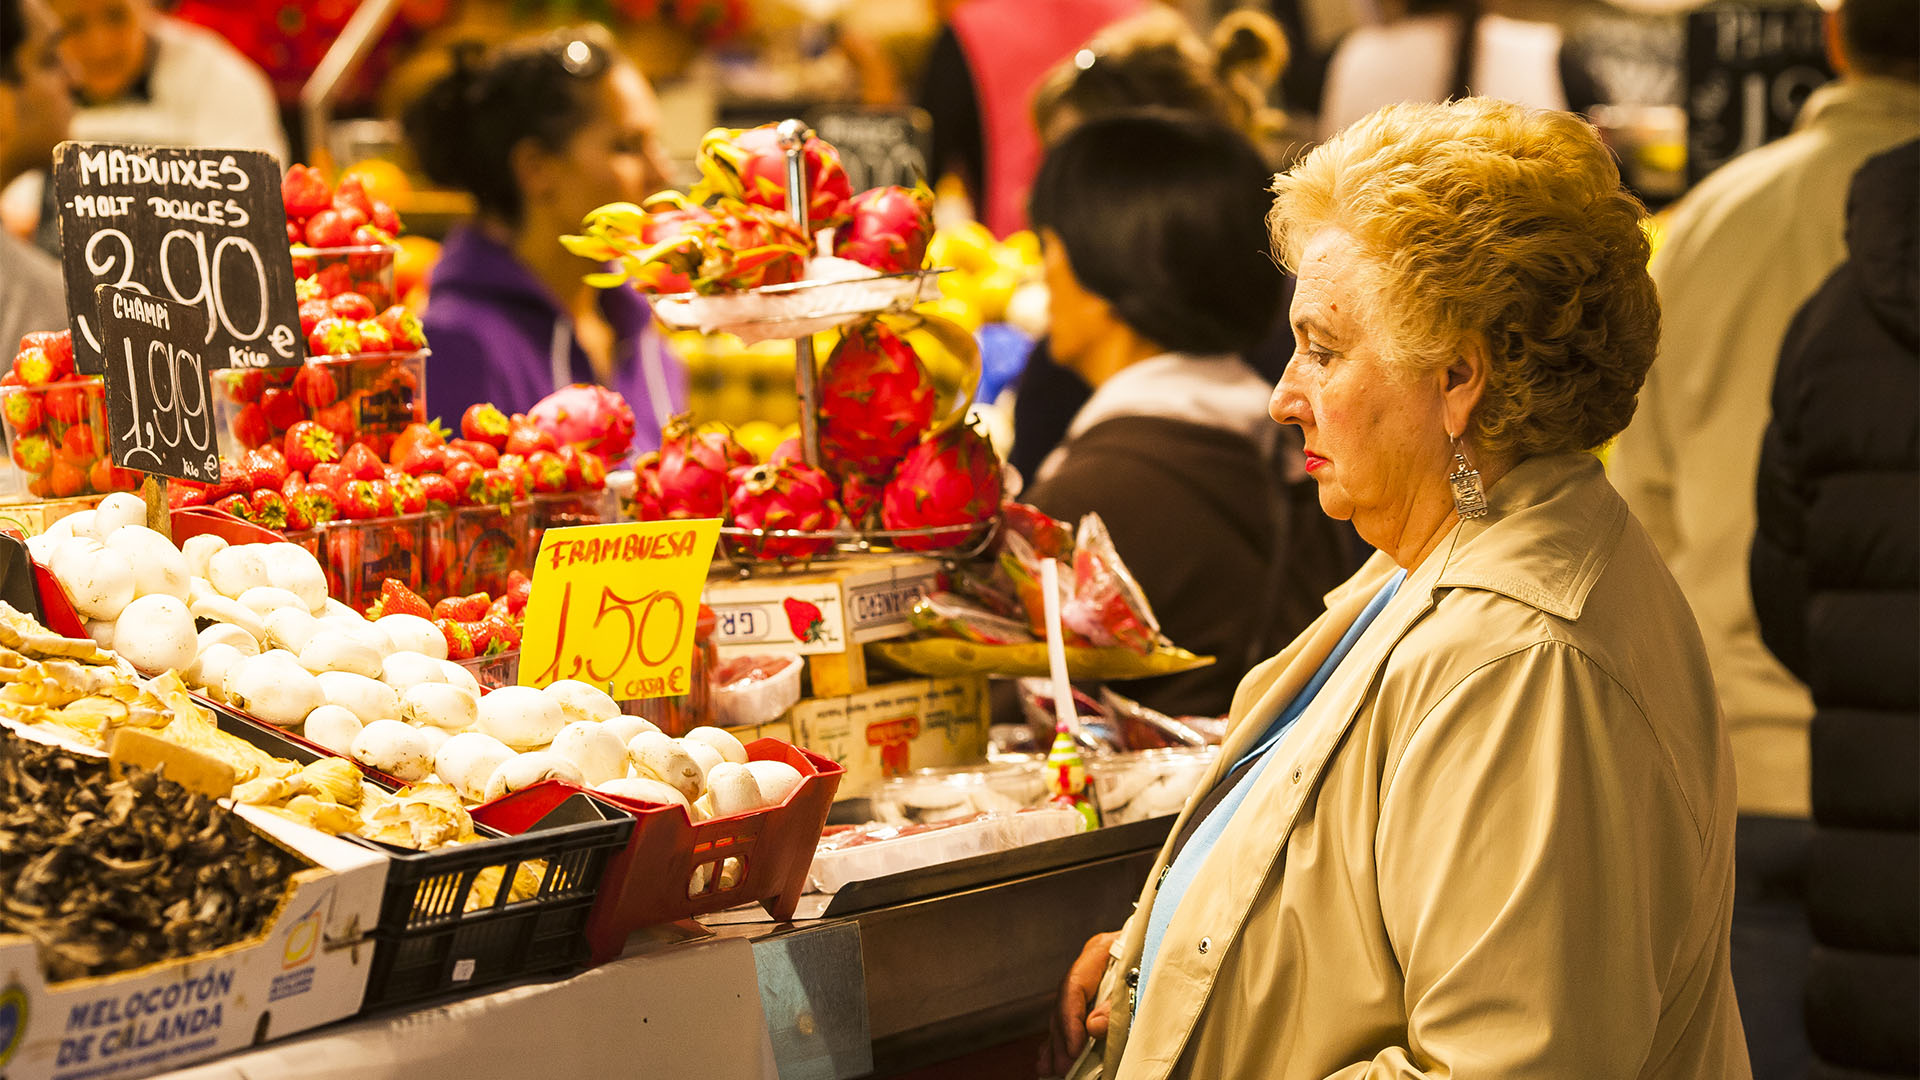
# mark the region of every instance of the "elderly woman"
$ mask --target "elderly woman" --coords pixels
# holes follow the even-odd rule
[[[1092,939],[1066,979],[1045,1066],[1119,1078],[1724,1078],[1750,1075],[1728,966],[1735,782],[1699,631],[1659,556],[1589,452],[1625,426],[1654,351],[1659,317],[1637,205],[1593,130],[1577,117],[1479,98],[1448,105],[1393,105],[1344,131],[1275,183],[1273,244],[1300,279],[1291,314],[1297,350],[1271,400],[1272,417],[1300,427],[1322,505],[1379,550],[1302,635],[1240,685],[1220,762],[1183,813],[1125,929]]]

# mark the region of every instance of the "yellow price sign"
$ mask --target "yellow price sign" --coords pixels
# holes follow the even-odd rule
[[[539,687],[567,678],[603,687],[617,701],[686,694],[691,689],[691,663],[700,594],[719,538],[719,519],[578,526],[546,530],[536,559],[521,646],[520,684]]]

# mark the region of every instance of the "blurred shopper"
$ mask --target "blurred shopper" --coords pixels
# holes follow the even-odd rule
[[[1769,649],[1812,690],[1811,757],[1812,818],[1807,909],[1815,945],[1806,981],[1806,1026],[1818,1080],[1920,1075],[1920,674],[1920,521],[1920,238],[1920,141],[1870,159],[1853,180],[1846,216],[1848,258],[1802,308],[1787,331],[1773,387],[1773,413],[1761,451],[1751,582],[1761,633]]]
[[[48,0],[60,23],[59,53],[69,69],[81,105],[72,124],[72,138],[179,146],[228,147],[266,150],[287,164],[288,147],[270,82],[263,72],[217,33],[155,11],[152,0]]]
[[[957,174],[968,190],[978,219],[1001,237],[1025,227],[1028,191],[1041,157],[1040,143],[1030,124],[1028,106],[1037,83],[1052,65],[1072,55],[1100,28],[1143,9],[1151,0],[942,0],[947,25],[933,44],[918,100],[933,119],[932,171],[935,177]]]
[[[1197,114],[1240,130],[1256,147],[1270,151],[1285,122],[1280,112],[1267,106],[1266,89],[1275,83],[1289,56],[1288,42],[1274,21],[1254,11],[1235,12],[1221,21],[1209,41],[1202,39],[1183,16],[1169,9],[1157,7],[1114,24],[1092,37],[1081,52],[1056,64],[1041,81],[1032,102],[1033,123],[1044,143],[1055,143],[1082,121],[1132,109],[1159,107]],[[1060,443],[1071,420],[1093,392],[1087,382],[1054,360],[1049,341],[1041,340],[1030,355],[1020,377],[1013,410],[1014,442],[1008,459],[1029,478]],[[1269,383],[1278,379],[1291,345],[1281,334],[1251,352],[1247,359]]]
[[[1329,63],[1320,114],[1320,137],[1326,138],[1384,105],[1401,101],[1443,101],[1472,95],[1492,97],[1541,108],[1566,109],[1570,106],[1561,73],[1562,31],[1551,23],[1526,22],[1482,11],[1478,0],[1386,0],[1385,7],[1399,16],[1383,24],[1358,27],[1339,43]]]
[[[1067,521],[1098,511],[1171,640],[1219,661],[1199,671],[1128,683],[1124,692],[1171,715],[1223,715],[1242,676],[1320,614],[1322,596],[1349,572],[1334,523],[1321,512],[1297,448],[1283,460],[1279,429],[1266,414],[1272,384],[1245,364],[1242,355],[1267,337],[1283,313],[1281,273],[1263,248],[1245,241],[1264,227],[1270,171],[1235,128],[1185,112],[1104,116],[1076,127],[1048,154],[1036,180],[1031,211],[1042,236],[1054,351],[1060,362],[1095,388],[1023,499]]]
[[[29,169],[48,167],[53,147],[63,136],[69,109],[66,80],[54,52],[52,19],[38,0],[0,0],[0,186]],[[0,345],[11,351],[25,332],[62,329],[68,322],[60,265],[50,256],[0,229]]]
[[[1569,115],[1476,97],[1447,105],[1394,105],[1349,127],[1275,182],[1273,245],[1300,279],[1290,315],[1298,350],[1270,400],[1272,419],[1302,428],[1322,507],[1352,522],[1377,554],[1329,597],[1326,613],[1239,686],[1223,750],[1180,814],[1123,930],[1091,939],[1065,981],[1044,1065],[1111,1080],[1742,1080],[1749,1075],[1727,955],[1733,888],[1734,775],[1705,653],[1684,596],[1591,453],[1625,425],[1656,346],[1660,318],[1639,206],[1592,127]]]
[[[564,250],[558,237],[578,231],[586,213],[609,202],[639,200],[665,186],[668,166],[658,140],[659,108],[651,87],[638,69],[618,55],[601,29],[589,26],[503,46],[489,55],[469,46],[455,50],[452,69],[405,112],[405,128],[423,169],[433,181],[473,194],[477,218],[453,230],[430,277],[425,329],[433,352],[428,411],[454,424],[471,404],[489,400],[508,412],[525,411],[551,391],[572,382],[597,382],[622,393],[636,412],[638,448],[657,446],[660,429],[686,399],[685,372],[651,327],[647,303],[631,288],[594,289],[581,280],[596,267]]]
[[[1920,5],[1911,0],[1844,0],[1829,18],[1829,46],[1839,78],[1807,99],[1792,134],[1725,164],[1676,204],[1652,268],[1664,311],[1660,356],[1641,393],[1640,413],[1615,446],[1612,467],[1615,481],[1670,563],[1701,624],[1738,766],[1740,806],[1740,899],[1736,910],[1734,969],[1758,1078],[1800,1077],[1808,1061],[1801,1023],[1801,989],[1809,944],[1803,900],[1809,802],[1807,723],[1813,707],[1805,688],[1764,648],[1745,573],[1754,530],[1754,481],[1776,360],[1791,316],[1844,258],[1844,204],[1848,181],[1868,157],[1920,135]]]

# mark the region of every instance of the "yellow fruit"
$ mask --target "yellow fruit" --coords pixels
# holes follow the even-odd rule
[[[952,228],[937,230],[929,245],[929,263],[935,267],[950,266],[973,273],[984,272],[991,267],[993,251],[997,244],[992,232],[978,222],[966,222]]]
[[[949,297],[943,298],[919,305],[917,310],[947,319],[957,324],[970,333],[978,330],[981,324],[978,310],[972,306]]]
[[[404,296],[424,287],[429,273],[441,254],[441,244],[427,236],[405,235],[397,239],[398,250],[394,258],[394,287],[396,295]]]
[[[387,160],[375,158],[361,161],[343,171],[339,180],[357,176],[369,198],[396,206],[405,200],[412,190],[411,182],[406,172],[397,165]]]
[[[1001,252],[1008,253],[1027,266],[1037,267],[1041,263],[1042,255],[1040,240],[1032,230],[1022,230],[1011,234],[1002,241]]]
[[[712,416],[729,424],[743,424],[755,418],[759,399],[747,382],[740,380],[727,380],[716,389],[712,397]]]
[[[734,433],[736,440],[759,461],[766,461],[780,442],[781,430],[778,426],[765,420],[754,420],[740,426]]]
[[[1018,274],[1002,269],[996,269],[980,278],[977,307],[978,319],[982,322],[997,322],[1003,319],[1010,299],[1021,280]]]

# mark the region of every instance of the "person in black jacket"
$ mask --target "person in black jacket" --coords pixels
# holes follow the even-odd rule
[[[1267,415],[1272,385],[1243,359],[1282,320],[1282,275],[1262,243],[1271,174],[1248,140],[1231,126],[1187,113],[1135,111],[1082,123],[1048,152],[1035,184],[1030,213],[1042,239],[1054,353],[1094,389],[1022,498],[1053,516],[1071,521],[1092,510],[1101,514],[1119,551],[1174,643],[1219,659],[1211,668],[1119,686],[1119,690],[1173,716],[1224,713],[1243,674],[1305,627],[1322,609],[1321,597],[1353,569],[1336,522],[1324,516],[1294,435]]]
[[[1920,521],[1920,160],[1920,140],[1874,157],[1855,175],[1845,224],[1849,257],[1797,314],[1782,345],[1759,469],[1758,528],[1751,554],[1751,585],[1763,639],[1770,650],[1811,689],[1816,708],[1810,731],[1813,823],[1807,905],[1815,942],[1806,981],[1805,1015],[1816,1080],[1920,1075],[1920,673]]]

